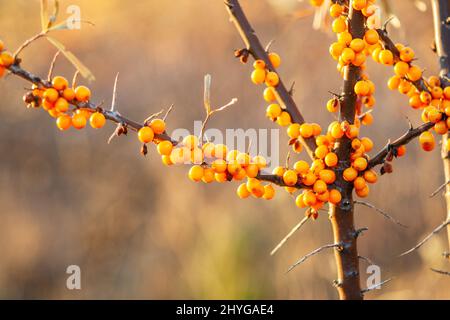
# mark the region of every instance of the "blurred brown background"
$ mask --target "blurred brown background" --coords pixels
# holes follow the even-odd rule
[[[289,274],[285,274],[287,267],[301,256],[322,245],[332,242],[331,229],[325,213],[315,222],[307,223],[274,258],[268,252],[304,216],[289,195],[280,189],[274,201],[239,200],[234,193],[237,185],[195,184],[186,179],[186,167],[168,168],[162,166],[154,148],[145,158],[139,154],[139,143],[134,136],[117,138],[109,145],[105,142],[115,127],[110,123],[105,129],[59,132],[52,119],[40,110],[27,110],[21,100],[26,83],[14,77],[1,80],[0,127],[0,298],[146,298],[336,299],[338,295],[332,285],[335,269],[332,250],[315,256]],[[193,121],[203,119],[202,94],[204,73],[213,75],[212,99],[218,106],[237,96],[240,102],[210,122],[216,128],[277,128],[264,117],[265,104],[261,95],[262,89],[249,82],[250,65],[243,66],[233,59],[233,50],[242,46],[241,40],[229,21],[222,0],[135,1],[131,3],[113,0],[80,1],[62,0],[61,18],[69,4],[81,6],[82,19],[94,22],[95,28],[85,24],[80,31],[64,31],[54,34],[93,71],[98,80],[91,84],[95,100],[109,103],[115,74],[119,71],[119,111],[137,121],[174,103],[175,108],[169,119],[169,128],[192,128]],[[357,226],[370,228],[359,240],[359,252],[382,267],[382,278],[396,278],[382,290],[367,294],[368,299],[450,299],[450,278],[430,272],[429,267],[450,269],[440,254],[448,248],[445,232],[434,238],[416,253],[398,259],[398,254],[411,247],[444,219],[444,203],[441,197],[430,199],[429,194],[444,181],[438,149],[431,153],[421,152],[416,142],[409,145],[407,156],[394,162],[395,174],[382,177],[367,199],[409,226],[406,230],[391,223],[373,211],[358,206],[356,217]],[[286,83],[296,82],[295,98],[307,119],[326,125],[333,119],[325,110],[329,90],[338,91],[342,83],[327,48],[333,38],[327,33],[312,30],[312,16],[297,19],[293,13],[311,7],[298,1],[248,1],[241,1],[263,43],[276,39],[272,49],[284,58],[280,72]],[[369,72],[377,87],[374,126],[364,129],[363,134],[373,138],[377,149],[383,147],[389,137],[398,137],[407,127],[407,115],[415,125],[420,123],[418,111],[410,110],[404,97],[388,90],[385,84],[392,71],[369,62]],[[409,0],[400,0],[391,2],[404,27],[403,32],[392,30],[392,37],[413,47],[428,75],[437,71],[437,59],[430,49],[433,35],[430,7],[426,12],[417,11]],[[39,0],[2,1],[0,17],[0,37],[12,51],[40,29]],[[23,53],[24,67],[45,77],[55,49],[45,40],[39,40]],[[78,264],[82,271],[82,291],[66,290],[66,266]],[[62,58],[56,71],[70,78],[75,70]],[[363,287],[366,266],[362,261]],[[283,149],[286,135],[281,131]]]

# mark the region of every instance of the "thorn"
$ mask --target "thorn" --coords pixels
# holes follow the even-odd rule
[[[293,97],[295,84],[297,82],[293,81],[288,92],[288,93],[291,97],[292,95]]]
[[[117,95],[117,88],[119,73],[117,73],[115,79],[113,91],[113,95],[112,100],[111,107],[110,111],[113,112],[115,111]]]
[[[389,278],[389,279],[383,281],[378,284],[373,285],[367,288],[362,290],[361,293],[362,294],[366,293],[370,291],[372,291],[391,281],[392,279],[393,281],[393,278]]]
[[[265,51],[267,53],[269,53],[270,48],[275,41],[274,39],[271,39],[267,45],[266,44]]]

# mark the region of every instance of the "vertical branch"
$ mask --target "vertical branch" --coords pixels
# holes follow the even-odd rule
[[[344,180],[342,173],[345,168],[350,166],[351,144],[351,140],[344,135],[336,144],[336,150],[339,160],[339,166],[337,170],[337,175],[336,186],[340,189],[342,196],[342,201],[337,205],[330,206],[330,216],[334,237],[334,243],[343,243],[342,250],[335,250],[335,256],[338,277],[336,284],[340,299],[345,300],[358,300],[363,299],[360,286],[359,263],[357,248],[357,235],[354,224],[354,205],[352,195],[353,185]],[[354,91],[354,87],[360,76],[360,68],[350,64],[346,69],[344,75],[344,89],[339,118],[339,122],[346,121],[350,123],[354,123],[356,108],[357,97]],[[348,24],[349,24],[349,31],[354,38],[363,38],[364,34],[364,17],[360,11],[353,10],[351,0],[348,8],[350,8]]]
[[[450,23],[446,20],[450,18],[450,0],[434,0],[432,1],[435,36],[436,49],[439,59],[441,80],[445,86],[450,85],[448,80],[450,76]],[[448,133],[442,137],[442,148],[441,153],[444,167],[445,181],[449,181],[450,177],[450,154],[446,148],[447,142],[450,138]],[[450,219],[450,186],[448,183],[445,188],[445,197],[447,209],[447,220]],[[447,229],[449,244],[450,249],[450,224]]]

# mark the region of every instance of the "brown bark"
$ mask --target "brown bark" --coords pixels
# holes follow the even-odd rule
[[[355,229],[354,222],[354,206],[352,194],[353,188],[353,184],[346,182],[343,178],[342,173],[344,169],[350,166],[351,144],[351,140],[345,136],[338,140],[336,151],[339,161],[336,184],[342,195],[342,200],[339,205],[330,207],[330,216],[334,237],[334,243],[338,243],[343,244],[341,248],[335,250],[335,256],[338,278],[335,283],[341,300],[360,300],[364,297],[361,292],[359,270],[359,262],[357,250],[357,238],[358,234]],[[354,91],[354,85],[359,80],[361,68],[351,65],[346,70],[344,76],[344,89],[339,118],[339,122],[346,121],[350,123],[354,123],[356,109],[357,97]],[[364,32],[364,18],[360,11],[353,10],[350,0],[349,25],[349,30],[354,38],[363,38]]]

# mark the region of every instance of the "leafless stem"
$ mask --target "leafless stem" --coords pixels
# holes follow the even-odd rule
[[[391,281],[392,279],[393,281],[393,278],[389,278],[389,279],[383,281],[377,284],[371,286],[367,288],[362,290],[361,293],[363,294],[374,290]]]
[[[14,60],[16,60],[19,54],[27,47],[33,42],[42,37],[46,36],[47,32],[48,31],[42,31],[24,42],[16,51],[13,56],[14,56]]]
[[[323,246],[322,246],[314,250],[301,258],[296,262],[294,264],[290,266],[286,273],[290,272],[291,271],[296,267],[301,264],[309,258],[317,254],[326,249],[335,248],[341,248],[342,246],[342,244],[328,244]]]
[[[382,215],[387,219],[400,226],[404,228],[408,228],[407,226],[401,223],[390,215],[384,211],[380,209],[374,205],[365,201],[355,200],[354,202],[355,204],[359,204],[365,206],[374,210]]]
[[[116,108],[117,100],[117,87],[119,75],[119,73],[117,73],[115,79],[114,83],[113,92],[112,101],[110,111],[114,112]]]
[[[58,57],[61,52],[58,50],[54,56],[50,65],[50,66],[47,79],[49,82],[51,81],[54,68],[56,64],[56,61]]]
[[[291,230],[279,243],[271,252],[270,255],[274,255],[292,236],[295,232],[296,232],[309,220],[308,216],[305,216],[298,224],[294,226]]]
[[[432,268],[430,268],[432,271],[443,275],[450,276],[450,272],[449,271],[445,271]]]
[[[435,196],[447,186],[450,182],[450,180],[447,181],[438,187],[430,196],[431,198]]]
[[[401,254],[400,256],[403,256],[413,252],[414,251],[418,249],[423,245],[436,234],[438,233],[448,225],[450,224],[450,220],[447,220],[445,221],[437,227],[421,241],[415,246],[409,250]]]

